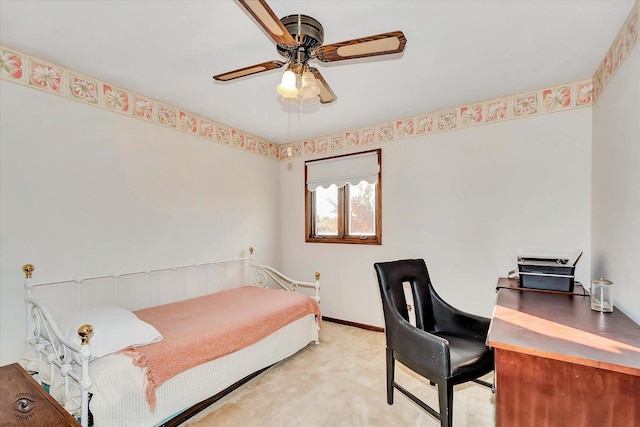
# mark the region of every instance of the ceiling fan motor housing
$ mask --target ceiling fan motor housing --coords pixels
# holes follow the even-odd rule
[[[315,19],[309,16],[300,14],[286,16],[280,19],[282,23],[297,43],[299,47],[292,48],[284,45],[278,44],[277,49],[280,55],[291,60],[292,66],[303,66],[311,58],[313,49],[323,44],[324,38],[324,31],[322,25]]]

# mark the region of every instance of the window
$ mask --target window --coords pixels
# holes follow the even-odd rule
[[[381,149],[364,152],[309,161],[305,162],[305,183],[306,201],[305,205],[306,223],[305,231],[307,242],[371,244],[381,244]]]

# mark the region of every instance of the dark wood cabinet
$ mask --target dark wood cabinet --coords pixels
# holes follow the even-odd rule
[[[0,426],[79,426],[75,419],[26,372],[19,364],[16,363],[0,367]]]
[[[589,296],[540,292],[531,292],[512,288],[501,279],[487,344],[495,349],[496,399],[496,425],[504,427],[620,427],[640,427],[640,326],[619,311],[602,313],[591,310]]]

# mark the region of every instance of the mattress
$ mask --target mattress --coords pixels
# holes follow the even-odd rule
[[[122,354],[112,354],[91,362],[90,374],[92,383],[89,391],[92,395],[89,407],[96,427],[156,426],[198,403],[222,391],[251,374],[276,363],[294,354],[312,342],[318,343],[318,327],[315,314],[309,314],[279,329],[270,335],[249,346],[209,362],[199,365],[172,378],[160,385],[156,391],[157,405],[155,411],[151,411],[145,392],[147,379],[143,368],[136,367],[129,356]],[[65,406],[72,413],[79,411],[80,399],[79,391],[76,386]],[[58,374],[54,378],[51,390],[52,395],[62,395],[63,382]]]

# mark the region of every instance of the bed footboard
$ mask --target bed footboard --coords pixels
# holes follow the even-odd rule
[[[88,413],[89,389],[91,385],[91,380],[89,376],[89,362],[91,355],[90,344],[90,337],[93,333],[93,327],[88,324],[82,325],[77,331],[81,341],[81,345],[72,342],[64,335],[45,306],[32,296],[33,287],[32,274],[35,268],[30,264],[25,264],[22,269],[25,274],[25,300],[27,316],[27,331],[25,339],[26,345],[34,350],[36,354],[39,375],[36,379],[41,385],[43,376],[47,376],[51,385],[56,375],[60,375],[64,380],[64,394],[61,398],[63,406],[66,406],[66,401],[70,398],[72,391],[70,380],[76,384],[80,391],[80,414],[71,414],[80,419],[82,427],[88,426]],[[49,372],[42,372],[43,364],[48,365]]]
[[[293,292],[298,292],[300,288],[314,289],[315,293],[312,297],[317,303],[320,303],[319,289],[320,289],[320,272],[315,272],[315,282],[308,282],[295,280],[285,275],[272,267],[264,265],[256,265],[252,263],[251,265],[252,271],[252,281],[255,286],[263,288],[267,287],[270,280],[279,286],[282,290]],[[250,253],[253,254],[253,248],[250,248]]]

